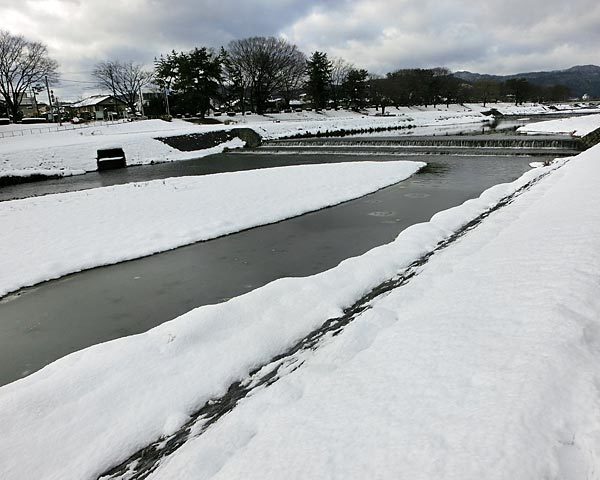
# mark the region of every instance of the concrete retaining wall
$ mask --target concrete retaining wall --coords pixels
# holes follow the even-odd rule
[[[581,139],[582,143],[588,148],[600,143],[600,128],[598,128]]]

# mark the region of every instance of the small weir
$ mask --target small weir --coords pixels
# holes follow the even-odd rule
[[[384,151],[388,154],[455,154],[529,156],[572,156],[585,149],[584,144],[578,139],[567,136],[533,136],[498,134],[482,135],[405,136],[374,137],[358,137],[346,138],[342,137],[281,140],[272,140],[265,143],[260,151],[273,153],[296,152],[301,153],[318,151],[322,153],[359,151],[367,153]]]

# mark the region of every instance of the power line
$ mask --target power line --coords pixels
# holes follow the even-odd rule
[[[79,80],[69,79],[59,78],[58,81],[58,83],[66,82],[75,83],[94,84],[96,84],[99,82],[89,81]]]

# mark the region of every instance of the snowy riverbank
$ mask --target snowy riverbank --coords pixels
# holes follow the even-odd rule
[[[552,120],[528,124],[518,129],[518,132],[530,134],[572,134],[573,136],[582,137],[600,128],[600,113],[591,115]]]
[[[599,146],[552,172],[455,243],[435,254],[411,282],[390,294],[314,354],[306,353],[305,365],[268,388],[242,401],[236,409],[170,458],[149,478],[364,478],[375,470],[388,477],[433,478],[522,478],[565,477],[598,468],[596,431],[598,371],[598,286],[600,222],[598,210]],[[532,170],[512,184],[499,185],[463,205],[435,215],[430,222],[407,228],[395,241],[313,277],[280,280],[222,304],[199,308],[141,335],[124,338],[71,354],[25,379],[0,388],[1,472],[5,478],[93,478],[159,437],[175,432],[204,402],[223,394],[232,382],[240,380],[345,307],[428,252],[452,233],[531,181],[560,166],[563,162]]]
[[[97,149],[117,146],[123,148],[129,165],[134,165],[176,161],[196,158],[220,152],[225,148],[239,148],[245,144],[240,140],[234,139],[213,148],[190,151],[180,151],[158,140],[159,137],[170,137],[226,130],[240,126],[252,128],[264,138],[279,138],[308,132],[313,134],[329,131],[368,129],[372,127],[395,128],[419,125],[446,125],[484,122],[488,118],[477,112],[442,112],[438,110],[382,117],[363,115],[352,112],[333,111],[321,114],[309,111],[296,119],[294,114],[282,115],[281,119],[252,115],[244,118],[236,117],[231,125],[199,125],[176,119],[171,122],[156,120],[147,120],[76,130],[34,134],[7,138],[0,140],[0,177],[35,175],[57,176],[78,174],[96,170]]]
[[[480,112],[490,110],[479,105],[452,105],[448,108],[442,105],[435,108],[414,107],[388,108],[386,116],[376,116],[376,109],[371,109],[365,114],[342,110],[308,111],[266,115],[250,115],[219,119],[233,124],[198,125],[180,120],[169,122],[158,120],[148,120],[110,125],[100,125],[76,130],[60,131],[43,131],[21,136],[8,136],[0,141],[0,177],[37,175],[58,176],[74,175],[96,170],[96,153],[98,149],[119,146],[123,148],[129,165],[165,162],[197,158],[222,151],[224,147],[237,148],[244,145],[239,139],[210,149],[182,152],[155,139],[159,137],[170,137],[230,129],[237,126],[250,127],[266,139],[279,138],[308,133],[313,134],[336,131],[377,128],[440,127],[455,125],[480,124],[490,120]],[[548,108],[538,105],[526,105],[518,109],[534,113],[548,112]],[[495,107],[508,114],[518,108],[505,104],[499,104]],[[0,132],[9,133],[19,126],[0,126]],[[33,127],[27,130],[35,131]]]
[[[203,133],[240,127],[252,128],[266,140],[305,134],[385,128],[444,127],[485,123],[491,118],[483,114],[492,108],[504,115],[541,115],[573,112],[577,113],[593,113],[592,109],[565,105],[550,106],[535,104],[529,104],[516,106],[504,103],[486,105],[471,104],[429,107],[387,107],[385,116],[377,115],[377,110],[373,108],[361,113],[344,110],[307,111],[264,115],[237,115],[233,117],[219,117],[215,120],[230,122],[232,124],[199,125],[176,119],[171,122],[156,120],[146,120],[62,131],[49,131],[40,126],[28,126],[10,125],[0,126],[0,132],[6,135],[0,142],[0,177],[24,177],[33,175],[52,176],[76,175],[96,170],[96,156],[98,148],[123,147],[129,165],[135,165],[193,159],[220,152],[225,148],[239,148],[245,144],[239,139],[208,149],[183,152],[171,147],[155,138]],[[22,133],[23,135],[10,136],[14,133]]]
[[[420,162],[368,162],[298,166],[219,174],[196,177],[171,178],[5,202],[0,202],[0,224],[10,226],[0,239],[0,297],[19,288],[82,270],[140,257],[249,228],[274,222],[356,198],[406,179],[426,164]]]
[[[362,479],[371,477],[425,479],[441,478],[529,480],[535,478],[594,479],[600,467],[600,410],[598,399],[600,352],[600,272],[599,147],[583,154],[534,186],[451,246],[435,254],[417,277],[378,301],[335,338],[327,339],[316,353],[305,353],[300,359],[302,366],[266,389],[260,389],[198,437],[190,441],[164,462],[149,478],[248,479],[309,478]]]
[[[199,127],[183,121],[166,122],[159,120],[147,120],[143,121],[106,125],[84,129],[41,133],[0,139],[0,177],[36,175],[57,176],[77,175],[97,169],[96,163],[97,149],[119,147],[124,149],[128,165],[135,165],[191,159],[222,152],[224,148],[239,148],[245,144],[237,138],[212,148],[190,152],[183,152],[173,148],[154,138],[158,137],[182,135],[199,132]]]

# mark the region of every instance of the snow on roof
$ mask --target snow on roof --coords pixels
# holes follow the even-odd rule
[[[76,108],[96,105],[108,99],[113,98],[109,95],[95,95],[74,103],[71,106]]]

